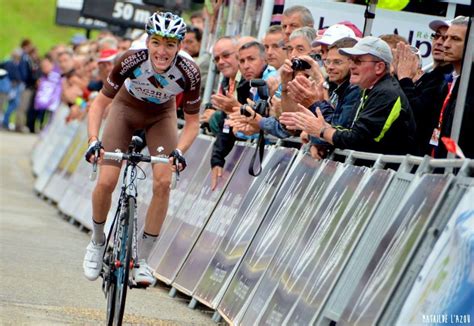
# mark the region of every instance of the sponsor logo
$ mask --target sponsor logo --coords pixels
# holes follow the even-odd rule
[[[147,52],[144,50],[140,50],[142,51],[133,54],[127,57],[122,61],[121,60],[121,65],[122,69],[120,71],[120,75],[124,75],[132,68],[136,66],[140,63],[146,60],[147,56]]]
[[[191,64],[184,60],[183,60],[178,63],[179,68],[183,71],[188,78],[190,82],[190,91],[192,91],[196,89],[196,85],[200,80],[200,75],[199,71],[196,66]]]

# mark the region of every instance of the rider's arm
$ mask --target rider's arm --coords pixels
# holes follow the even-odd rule
[[[195,114],[190,114],[184,113],[185,123],[181,134],[179,139],[177,148],[181,150],[184,154],[194,141],[197,136],[199,132],[200,125],[199,120],[199,113]]]
[[[107,106],[112,102],[112,98],[110,98],[99,92],[99,93],[92,103],[89,110],[88,117],[88,137],[89,143],[94,140],[98,140],[99,132],[101,124],[104,111]]]

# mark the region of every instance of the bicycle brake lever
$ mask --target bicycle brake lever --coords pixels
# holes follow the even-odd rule
[[[95,181],[97,177],[97,168],[98,156],[99,152],[97,149],[95,152],[95,158],[93,163],[92,164],[92,171],[89,177],[90,182],[91,181]]]

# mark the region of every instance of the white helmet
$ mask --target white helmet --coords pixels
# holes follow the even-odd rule
[[[156,12],[148,18],[145,29],[148,35],[157,35],[168,38],[175,38],[183,41],[186,31],[186,24],[183,19],[179,16],[168,12]]]

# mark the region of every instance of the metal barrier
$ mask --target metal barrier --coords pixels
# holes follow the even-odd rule
[[[471,319],[469,305],[458,292],[474,291],[472,284],[466,284],[468,266],[472,266],[474,258],[469,242],[454,259],[455,263],[442,263],[453,255],[448,246],[459,233],[470,235],[465,241],[472,241],[474,235],[466,231],[474,219],[474,160],[434,160],[427,157],[397,156],[336,150],[330,160],[315,161],[308,156],[291,149],[272,146],[266,148],[262,174],[257,178],[247,175],[253,146],[237,143],[230,155],[216,191],[210,191],[210,158],[213,139],[200,135],[186,154],[189,165],[182,175],[177,188],[172,191],[168,213],[157,244],[148,259],[158,278],[173,287],[170,294],[180,291],[192,297],[190,308],[200,302],[214,309],[231,325],[280,324],[328,325],[334,322],[345,325],[425,323],[421,316],[436,314],[436,308],[452,315],[467,311],[462,317]],[[49,128],[42,135],[32,154],[32,166],[37,177],[35,190],[57,204],[60,211],[87,228],[91,228],[91,193],[95,183],[88,181],[91,166],[82,158],[87,145],[85,122],[66,125],[64,121],[67,110],[63,107],[58,110]],[[139,230],[143,231],[146,213],[152,194],[152,178],[148,177],[140,186],[138,202]],[[446,296],[429,282],[437,279],[445,290],[455,294],[450,303],[446,304]],[[151,167],[143,164],[142,168],[148,176],[152,175]],[[448,273],[450,282],[438,279],[442,273]],[[120,189],[116,189],[112,198],[118,197]]]

